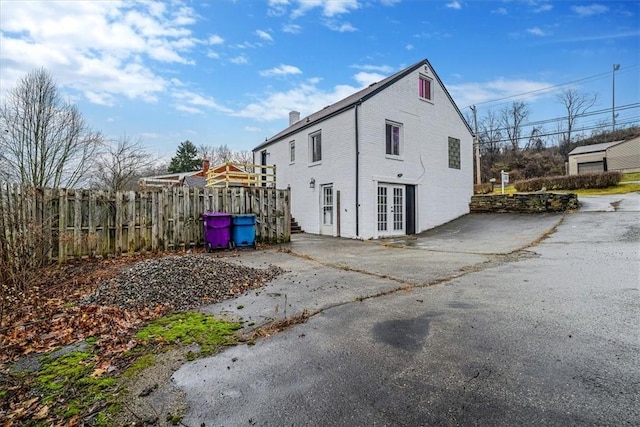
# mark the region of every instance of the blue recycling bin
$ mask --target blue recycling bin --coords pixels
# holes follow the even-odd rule
[[[256,248],[256,214],[238,214],[233,216],[232,221],[231,241],[234,247],[251,247]]]

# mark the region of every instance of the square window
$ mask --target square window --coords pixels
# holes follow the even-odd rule
[[[419,78],[419,94],[420,98],[428,100],[432,100],[432,80],[426,77],[421,75]]]
[[[322,160],[321,134],[321,132],[317,132],[310,135],[309,146],[310,144],[311,162],[313,163],[318,162]]]
[[[448,140],[449,167],[455,169],[461,169],[460,150],[460,140],[456,138],[449,137]]]
[[[295,161],[295,141],[290,141],[290,163],[296,162]]]
[[[386,125],[386,142],[385,146],[387,155],[400,156],[401,134],[401,128],[400,124],[387,122]]]

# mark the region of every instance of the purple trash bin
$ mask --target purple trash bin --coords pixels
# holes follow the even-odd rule
[[[221,248],[231,248],[230,240],[231,226],[231,215],[226,213],[216,212],[205,212],[203,215],[204,234],[205,246],[208,251]]]

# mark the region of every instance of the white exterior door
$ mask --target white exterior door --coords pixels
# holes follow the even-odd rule
[[[322,185],[321,188],[321,204],[320,202],[321,210],[320,215],[321,217],[320,234],[325,235],[333,235],[334,205],[333,188],[331,184],[327,185]]]
[[[405,205],[404,186],[400,185],[384,184],[379,184],[377,194],[377,229],[379,237],[395,235],[405,234]]]

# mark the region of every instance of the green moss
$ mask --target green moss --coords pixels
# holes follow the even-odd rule
[[[177,425],[181,423],[183,417],[179,414],[167,414],[166,421],[172,424],[173,425]]]
[[[134,361],[128,369],[124,372],[123,377],[130,378],[136,375],[145,369],[155,365],[156,361],[154,354],[144,354]]]
[[[40,386],[44,391],[55,392],[59,391],[69,384],[78,381],[90,372],[93,364],[90,360],[92,356],[89,352],[72,352],[61,357],[50,360],[45,360],[40,371],[38,373],[36,379]]]
[[[44,394],[41,403],[55,402],[59,397],[65,397],[67,404],[58,408],[53,411],[66,419],[82,414],[97,402],[108,400],[112,390],[116,383],[114,378],[107,376],[90,376],[95,367],[92,353],[81,351],[69,353],[60,357],[51,359],[44,358],[41,369],[35,375],[36,384]]]
[[[185,345],[194,344],[199,344],[201,349],[200,355],[207,355],[212,353],[218,346],[236,343],[234,332],[242,327],[240,323],[222,321],[205,314],[193,312],[176,314],[156,320],[137,333],[135,337],[146,343],[161,343]]]

